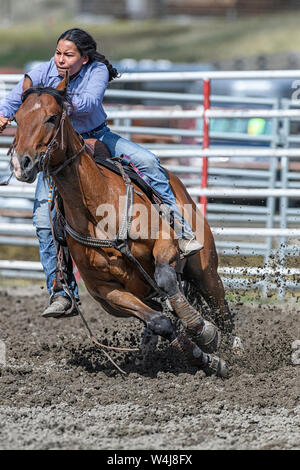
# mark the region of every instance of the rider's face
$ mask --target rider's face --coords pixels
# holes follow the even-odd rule
[[[70,77],[74,75],[81,70],[82,66],[87,63],[89,59],[88,56],[81,56],[80,52],[76,46],[72,41],[62,39],[58,42],[54,56],[54,59],[59,75],[64,76],[68,70]]]

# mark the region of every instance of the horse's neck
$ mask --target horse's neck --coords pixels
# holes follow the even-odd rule
[[[99,205],[106,203],[105,199],[108,192],[107,184],[104,178],[98,169],[96,164],[87,151],[84,151],[77,159],[65,168],[54,177],[58,190],[63,200],[65,213],[67,219],[70,225],[75,229],[86,232],[90,224],[95,225],[97,222],[96,216]],[[82,144],[72,128],[67,130],[69,138],[67,142],[65,159],[70,158],[80,151]]]

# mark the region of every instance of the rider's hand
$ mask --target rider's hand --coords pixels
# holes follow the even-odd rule
[[[2,116],[0,116],[0,132],[2,132],[6,127],[8,125],[11,123],[10,119]]]

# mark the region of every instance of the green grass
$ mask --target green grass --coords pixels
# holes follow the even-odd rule
[[[13,260],[34,261],[38,261],[40,260],[39,255],[39,250],[37,246],[35,247],[28,246],[24,247],[18,246],[0,245],[0,259],[5,260]]]
[[[0,277],[0,287],[3,288],[21,288],[19,287],[24,288],[32,286],[37,286],[41,287],[41,292],[45,291],[46,287],[46,285],[45,281],[41,280],[22,279],[20,278],[5,278],[1,276]]]
[[[277,291],[272,291],[268,292],[267,296],[264,298],[260,290],[248,289],[244,291],[240,290],[232,290],[228,287],[226,290],[226,299],[229,303],[238,304],[252,304],[253,306],[264,305],[284,305],[288,302],[300,303],[300,293],[298,292],[287,291],[285,295],[284,299],[279,298]]]
[[[183,23],[173,20],[150,20],[138,22],[126,21],[115,21],[111,23],[96,25],[82,25],[71,21],[49,24],[41,22],[37,23],[15,25],[11,27],[2,27],[0,31],[0,66],[14,66],[21,67],[30,60],[46,60],[52,56],[57,38],[62,31],[74,26],[86,29],[97,39],[98,49],[113,61],[130,57],[138,60],[143,59],[167,59],[177,62],[194,62],[236,58],[265,53],[290,52],[298,52],[300,41],[300,30],[299,26],[300,10],[293,12],[246,18],[241,18],[234,20],[218,18],[195,18],[189,23]]]

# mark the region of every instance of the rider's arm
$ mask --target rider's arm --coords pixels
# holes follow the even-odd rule
[[[6,95],[4,99],[0,101],[0,116],[7,118],[11,117],[15,114],[19,107],[21,103],[21,99],[22,87],[24,78],[22,78],[22,80],[13,88],[11,92]]]
[[[10,118],[14,115],[19,108],[21,104],[21,97],[23,89],[22,90],[24,78],[24,76],[17,85],[13,88],[11,92],[6,95],[4,99],[0,101],[0,117]],[[33,87],[43,83],[44,76],[48,68],[48,63],[43,63],[28,73],[33,83]]]

